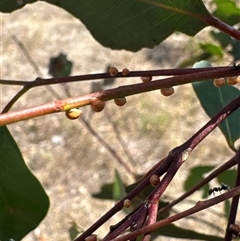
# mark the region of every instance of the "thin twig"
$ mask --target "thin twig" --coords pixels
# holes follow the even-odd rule
[[[67,83],[83,81],[96,80],[101,79],[114,78],[108,73],[99,73],[97,74],[89,74],[85,75],[73,76],[54,78],[42,79],[44,78],[36,78],[35,80],[29,81],[4,80],[0,79],[0,84],[9,85],[27,85],[32,88],[33,87],[35,87],[45,85],[50,85],[54,84]],[[202,72],[207,71],[211,69],[218,70],[222,70],[226,69],[226,66],[220,66],[222,67],[202,68],[196,68],[174,69],[168,69],[152,70],[134,71],[130,71],[128,75],[125,75],[120,72],[116,75],[113,77],[118,78],[141,77],[147,77],[152,76],[150,77],[159,76],[174,76],[183,75]]]
[[[224,69],[218,70],[210,68],[204,72],[197,73],[184,75],[153,81],[146,83],[142,83],[123,86],[116,88],[97,92],[77,97],[52,102],[23,110],[18,111],[4,114],[0,115],[0,126],[13,123],[19,121],[39,116],[68,110],[91,104],[92,97],[95,97],[101,100],[105,101],[117,98],[120,98],[128,96],[151,91],[163,88],[170,87],[178,85],[200,81],[211,78],[217,78],[229,76],[235,76],[240,75],[240,69],[234,69],[231,67],[225,67]]]
[[[168,210],[180,202],[188,197],[197,190],[198,190],[203,186],[213,179],[221,173],[236,165],[236,157],[234,156],[228,161],[222,165],[210,174],[197,184],[178,198],[173,201],[163,208],[159,210],[159,214],[164,212]]]
[[[188,216],[206,209],[230,198],[236,196],[240,194],[240,187],[237,187],[229,191],[214,198],[208,200],[202,201],[198,201],[195,206],[187,210],[167,218],[157,222],[153,224],[142,228],[136,231],[126,234],[123,235],[117,238],[112,240],[113,241],[123,241],[130,240],[134,238],[143,234],[151,232],[173,222],[181,219]]]
[[[161,165],[155,170],[154,170],[147,176],[129,193],[122,199],[110,210],[106,213],[96,222],[77,238],[76,237],[75,241],[83,241],[89,236],[98,228],[116,213],[122,209],[125,199],[131,200],[148,186],[150,178],[153,174],[160,176],[164,174],[169,168],[173,161],[177,159],[180,155],[184,155],[183,159],[187,158],[192,150],[210,133],[224,120],[240,106],[240,96],[234,100],[225,107],[206,124],[195,134],[187,141],[180,146],[173,149],[170,153],[165,159],[161,161]],[[146,234],[153,230],[149,230]]]
[[[234,224],[236,219],[236,216],[238,211],[239,199],[240,195],[236,195],[238,196],[233,197],[231,204],[229,216],[228,223],[225,236],[225,241],[230,241],[232,238],[232,233],[229,228],[231,224]],[[237,167],[237,174],[235,183],[235,187],[240,186],[240,149],[239,149],[236,154],[235,159],[238,164]]]

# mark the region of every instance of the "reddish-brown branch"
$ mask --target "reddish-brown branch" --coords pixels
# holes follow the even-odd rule
[[[182,75],[164,79],[153,81],[146,83],[142,83],[123,86],[113,89],[97,92],[85,95],[78,97],[71,98],[63,100],[59,100],[42,105],[37,106],[15,112],[7,113],[0,115],[0,126],[35,117],[48,114],[57,112],[66,111],[72,108],[76,108],[90,104],[93,97],[95,97],[105,101],[117,98],[120,98],[128,96],[151,91],[156,90],[162,88],[185,84],[202,80],[207,79],[224,77],[229,76],[235,76],[240,74],[240,69],[234,69],[231,67],[226,67],[220,70],[212,68],[209,68],[203,72],[199,72],[190,74]]]
[[[100,79],[113,78],[109,73],[101,73],[97,74],[91,74],[75,76],[62,77],[58,78],[50,78],[46,79],[40,78],[39,77],[32,81],[2,80],[0,78],[0,84],[9,85],[26,85],[30,88],[36,87],[44,85],[48,85],[64,83],[68,83],[81,81],[96,80]],[[194,73],[203,72],[207,70],[209,70],[209,68],[187,68],[185,69],[164,69],[156,70],[134,71],[130,71],[128,75],[123,75],[121,71],[116,75],[113,77],[118,78],[140,77],[142,76],[145,77],[153,76],[151,77],[158,76],[172,76],[189,74]],[[221,67],[213,67],[214,70],[220,70],[225,69],[227,68],[223,66]]]
[[[183,200],[189,196],[197,190],[199,190],[199,189],[210,181],[224,171],[225,171],[237,164],[236,160],[236,156],[235,156],[232,158],[217,169],[214,171],[201,181],[192,188],[186,192],[181,196],[166,206],[164,208],[160,209],[159,213],[163,213],[164,212]]]
[[[83,241],[105,222],[110,218],[123,207],[123,204],[126,199],[132,200],[136,195],[149,185],[150,177],[154,174],[161,176],[168,170],[171,164],[175,161],[179,160],[180,154],[183,161],[187,159],[191,151],[210,133],[225,119],[232,113],[240,106],[240,96],[234,100],[225,107],[205,125],[195,134],[187,141],[180,146],[173,149],[165,159],[161,161],[161,165],[155,170],[154,170],[147,176],[129,193],[122,199],[110,210],[105,214],[95,223],[77,238],[76,237],[75,241]],[[120,222],[120,224],[124,225],[124,228],[126,228],[125,222],[130,219],[125,220],[124,218],[124,223]],[[114,232],[118,232],[118,230],[114,230]],[[105,239],[108,241],[110,239]],[[152,204],[148,202],[148,200],[147,203]]]
[[[231,224],[234,224],[236,219],[237,211],[238,211],[239,199],[240,195],[236,195],[238,196],[233,197],[231,204],[231,206],[229,216],[228,223],[225,236],[225,241],[230,241],[232,237],[232,233],[229,228]],[[235,183],[235,187],[240,186],[240,148],[237,152],[236,157],[235,155],[235,160],[238,164],[237,169],[237,174]]]
[[[229,191],[214,198],[204,201],[198,201],[195,206],[187,210],[167,218],[157,222],[153,224],[142,228],[136,231],[126,234],[123,235],[115,239],[112,240],[114,241],[123,241],[130,240],[134,238],[143,234],[151,232],[173,222],[193,214],[199,212],[203,210],[226,200],[232,197],[236,196],[240,194],[240,186]]]
[[[229,25],[217,18],[212,15],[210,15],[210,16],[203,19],[207,24],[214,27],[231,36],[239,40],[240,42],[240,31],[236,29]]]

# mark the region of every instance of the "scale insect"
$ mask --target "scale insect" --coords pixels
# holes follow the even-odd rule
[[[230,224],[229,228],[234,236],[236,237],[240,237],[240,226],[237,224]]]
[[[222,190],[230,190],[231,189],[229,185],[222,183],[222,186],[220,187],[215,187],[211,189],[209,189],[208,193],[210,197],[211,194],[215,195],[215,192],[220,192],[220,194]]]

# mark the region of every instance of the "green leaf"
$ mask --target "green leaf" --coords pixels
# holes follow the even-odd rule
[[[214,0],[214,2],[217,6],[217,8],[213,13],[213,15],[217,17],[223,21],[230,25],[234,25],[239,23],[240,9],[240,8],[237,7],[236,1],[228,0]]]
[[[203,51],[204,49],[204,52],[208,53],[212,56],[216,56],[222,58],[223,56],[223,49],[222,51],[221,47],[218,46],[213,44],[208,43],[206,44],[202,44],[201,42],[200,47]]]
[[[236,61],[240,59],[240,41],[235,39],[232,39],[231,46],[232,44],[232,49],[228,52],[231,53],[234,58],[234,61]]]
[[[126,194],[125,190],[124,185],[117,171],[115,171],[115,178],[114,182],[110,184],[106,184],[101,187],[101,191],[99,193],[91,195],[96,198],[102,199],[119,200],[125,196]]]
[[[182,1],[176,0],[123,0],[119,1],[111,0],[73,0],[69,1],[63,0],[50,0],[46,2],[56,5],[66,10],[84,23],[95,39],[105,46],[114,49],[125,49],[133,51],[137,51],[144,47],[152,48],[160,43],[173,33],[177,31],[193,36],[208,25],[202,19],[209,17],[209,13],[201,0]],[[16,6],[16,0],[2,0],[0,11],[7,12],[12,11],[23,6]],[[24,1],[25,4],[33,1]]]
[[[24,162],[24,161],[16,143],[7,128],[6,126],[0,127],[0,153],[1,151],[0,160],[0,213],[0,240],[8,240],[11,238],[17,241],[22,239],[29,232],[37,227],[47,213],[49,206],[49,199],[41,185],[34,175],[29,170]]]
[[[115,170],[115,180],[113,184],[113,198],[114,200],[118,200],[124,197],[126,194],[124,185],[117,170]]]
[[[214,241],[221,241],[224,239],[221,237],[214,237],[216,236],[202,234],[202,230],[200,228],[200,231],[201,233],[196,232],[191,230],[178,227],[172,224],[166,226],[159,228],[161,229],[156,230],[152,233],[152,237],[153,239],[158,237],[161,236],[173,237],[186,240],[190,239],[191,240],[195,240]]]
[[[75,221],[73,221],[71,226],[68,230],[69,234],[71,240],[74,240],[77,236],[79,234],[83,232],[84,230],[81,229]]]
[[[236,88],[232,86],[226,85],[220,88],[219,87],[215,87],[212,80],[202,81],[193,83],[192,85],[195,92],[203,108],[210,118],[214,117],[217,113],[221,111],[224,107],[240,95],[240,91]],[[240,130],[239,126],[240,120],[240,108],[239,108],[218,126],[224,135],[230,148],[234,151],[237,149],[234,147],[234,143],[240,136]],[[194,67],[209,67],[210,64],[206,61],[202,61],[195,64]]]
[[[231,187],[233,187],[235,185],[235,181],[237,177],[237,171],[232,169],[230,170],[228,170],[224,172],[219,175],[218,175],[217,179],[220,185],[222,183],[229,185]]]
[[[185,68],[189,66],[193,66],[194,63],[202,60],[207,59],[213,56],[209,53],[203,52],[205,53],[201,53],[194,56],[192,56],[186,60],[182,61],[178,66],[178,68]]]
[[[222,48],[226,48],[231,42],[232,40],[230,36],[222,32],[210,31],[211,36],[216,40],[219,42],[222,47]]]
[[[185,191],[187,191],[191,189],[191,188],[202,180],[204,179],[204,175],[209,172],[215,168],[214,166],[197,166],[197,167],[190,169],[190,171],[189,175],[185,181],[184,186]],[[208,184],[203,187],[204,194],[203,195],[204,198],[208,196],[209,184]]]

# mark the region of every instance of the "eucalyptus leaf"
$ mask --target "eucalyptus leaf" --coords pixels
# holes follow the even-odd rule
[[[0,173],[0,225],[0,240],[6,240],[13,239],[16,241],[21,240],[27,233],[36,228],[46,215],[49,207],[49,199],[40,183],[27,167],[23,159],[20,151],[16,143],[7,128],[4,126],[0,128]]]
[[[101,187],[101,191],[99,193],[91,195],[96,198],[102,199],[119,200],[125,196],[126,194],[124,185],[118,172],[115,169],[115,180],[110,184],[105,184]]]
[[[188,35],[192,37],[208,25],[202,19],[208,18],[210,14],[201,0],[182,1],[176,0],[123,0],[119,1],[111,0],[73,0],[69,1],[63,0],[49,0],[47,2],[63,8],[84,23],[95,39],[105,46],[114,49],[125,49],[133,51],[137,51],[144,47],[152,48],[160,43],[173,33],[177,31]],[[20,4],[15,0],[1,0],[0,11],[5,12],[11,12],[24,6],[25,4],[34,2],[31,0],[27,0]]]
[[[212,80],[204,80],[206,81],[201,81],[193,83],[192,85],[195,92],[203,108],[210,118],[214,117],[217,113],[221,111],[224,107],[240,95],[240,91],[236,88],[232,86],[226,85],[222,87],[215,87]],[[225,137],[230,148],[234,151],[236,151],[236,147],[234,145],[235,141],[239,139],[240,135],[240,108],[239,108],[223,121],[219,126],[220,129]],[[194,67],[210,67],[211,65],[206,61],[202,61],[195,64]]]

